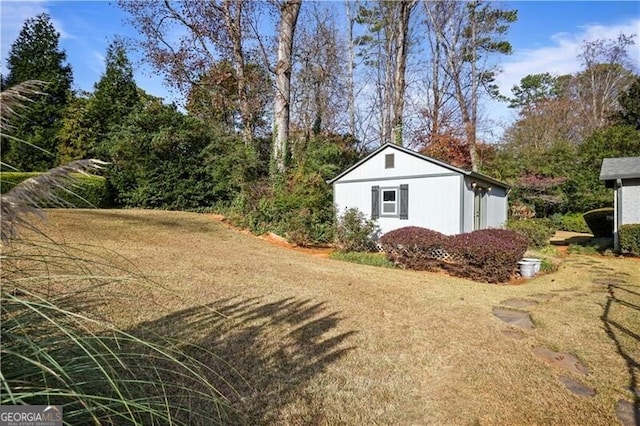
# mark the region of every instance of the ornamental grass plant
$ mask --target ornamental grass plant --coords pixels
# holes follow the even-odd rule
[[[199,360],[190,355],[192,345],[170,339],[143,329],[128,330],[117,326],[101,307],[116,300],[129,308],[154,301],[143,297],[145,286],[162,287],[127,268],[113,266],[117,254],[102,251],[98,240],[82,245],[71,245],[49,237],[39,230],[39,218],[45,218],[41,206],[61,201],[56,194],[60,191],[72,192],[75,173],[86,173],[100,168],[105,163],[95,160],[80,160],[20,182],[2,196],[2,238],[0,286],[0,405],[62,405],[64,424],[223,424],[236,414],[218,388],[225,385],[219,375],[200,360],[209,351],[201,350]],[[26,82],[1,93],[2,133],[11,131],[10,118],[46,85],[40,82]],[[227,394],[233,390],[227,385]]]

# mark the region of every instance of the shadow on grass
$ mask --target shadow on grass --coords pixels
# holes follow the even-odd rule
[[[607,284],[608,296],[601,319],[607,334],[615,345],[618,353],[625,361],[629,377],[629,388],[633,395],[633,416],[636,424],[640,425],[640,384],[639,380],[640,372],[640,354],[637,349],[640,345],[640,332],[637,326],[640,322],[640,294],[638,286],[614,280]],[[626,311],[630,313],[622,316],[618,313]]]
[[[606,254],[611,252],[614,247],[613,242],[613,238],[606,237],[600,238],[596,238],[588,236],[575,236],[562,240],[554,240],[550,241],[550,245],[563,246],[568,246],[568,252],[575,254]]]
[[[112,210],[108,209],[97,209],[91,211],[89,215],[106,220],[113,220],[122,221],[117,226],[135,227],[143,225],[146,226],[154,226],[159,228],[176,229],[180,229],[185,232],[210,232],[216,229],[212,225],[215,221],[203,222],[198,221],[184,220],[184,216],[177,212],[173,216],[165,211],[161,214],[154,210],[136,210],[116,209]]]
[[[265,302],[258,299],[232,298],[179,311],[154,321],[144,323],[129,332],[147,340],[159,335],[180,342],[180,350],[209,367],[208,379],[228,402],[232,409],[225,414],[227,424],[264,424],[283,423],[283,415],[287,423],[314,424],[323,423],[322,397],[311,395],[304,387],[309,381],[351,350],[346,343],[354,331],[338,332],[336,327],[340,321],[338,313],[328,311],[324,303],[288,298],[272,302]]]
[[[574,244],[579,245],[586,245],[592,240],[592,236],[587,235],[585,236],[574,236],[560,240],[551,240],[549,244],[554,245],[566,246]]]
[[[79,313],[97,311],[104,301],[91,292],[80,292],[62,295],[51,302],[25,290],[7,292],[3,290],[0,305],[1,345],[0,368],[3,384],[0,394],[1,404],[64,405],[64,420],[72,424],[152,424],[201,425],[224,424],[323,423],[324,395],[313,395],[305,387],[315,376],[349,352],[347,341],[354,331],[339,332],[336,328],[340,321],[338,314],[327,309],[324,304],[290,298],[269,302],[253,299],[234,298],[182,310],[124,331],[114,329]],[[97,285],[96,290],[114,290]]]

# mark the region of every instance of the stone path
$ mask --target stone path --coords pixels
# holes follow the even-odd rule
[[[559,381],[569,390],[575,394],[580,396],[591,397],[595,396],[596,390],[587,386],[583,383],[566,376],[560,376]]]
[[[535,348],[531,350],[537,357],[551,365],[576,374],[587,375],[589,374],[589,370],[584,364],[580,362],[576,356],[569,353],[556,352],[545,348]]]
[[[616,414],[623,426],[635,426],[639,423],[635,423],[637,418],[640,422],[640,409],[636,408],[631,402],[624,400],[619,400],[616,405]]]
[[[527,331],[534,330],[535,326],[530,313],[526,309],[549,301],[558,296],[560,300],[567,300],[566,292],[581,290],[578,286],[570,288],[554,290],[550,293],[529,295],[524,298],[513,298],[502,301],[499,306],[493,308],[493,315],[512,327],[502,331],[505,335],[518,340],[527,338]],[[588,291],[595,292],[609,292],[613,298],[613,289],[631,291],[618,286],[628,284],[625,273],[615,273],[614,269],[603,265],[598,261],[589,259],[573,263],[573,265],[587,267],[598,276],[590,281],[596,286]],[[589,368],[574,355],[570,353],[556,352],[547,348],[537,347],[532,349],[532,353],[540,360],[564,372],[585,377],[589,375]],[[621,399],[616,403],[615,414],[623,426],[640,426],[640,407],[635,407],[633,402]],[[560,374],[558,380],[569,391],[576,395],[584,397],[595,397],[597,390],[565,374]],[[632,389],[636,396],[636,402],[640,397],[640,390]],[[589,294],[584,292],[579,295]]]
[[[493,311],[494,315],[502,320],[508,324],[525,329],[534,329],[534,325],[529,314],[530,313],[504,308],[494,308]]]

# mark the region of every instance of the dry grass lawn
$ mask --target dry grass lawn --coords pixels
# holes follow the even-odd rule
[[[388,424],[489,425],[544,424],[617,425],[615,406],[619,399],[639,403],[630,386],[638,388],[640,353],[640,262],[631,259],[570,255],[556,272],[514,286],[481,284],[442,275],[363,266],[317,257],[279,247],[233,229],[207,215],[176,212],[126,210],[82,211],[49,211],[45,231],[60,242],[87,245],[87,256],[99,255],[122,269],[108,271],[127,280],[115,280],[110,290],[104,288],[107,304],[95,308],[129,331],[149,330],[205,347],[221,358],[208,359],[228,383],[220,385],[234,407],[246,414],[228,422],[283,424]],[[520,340],[504,332],[513,328],[495,317],[491,310],[511,298],[530,298],[544,294],[548,300],[523,309],[529,311],[536,329],[522,331]],[[537,358],[531,350],[540,347],[574,354],[590,370],[588,375],[566,372]],[[559,380],[562,375],[578,380],[597,391],[594,397],[579,396],[569,392]]]

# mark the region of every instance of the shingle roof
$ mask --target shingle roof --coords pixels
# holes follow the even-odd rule
[[[605,158],[603,161],[599,180],[604,181],[626,178],[640,178],[640,157],[624,157],[622,158]]]

